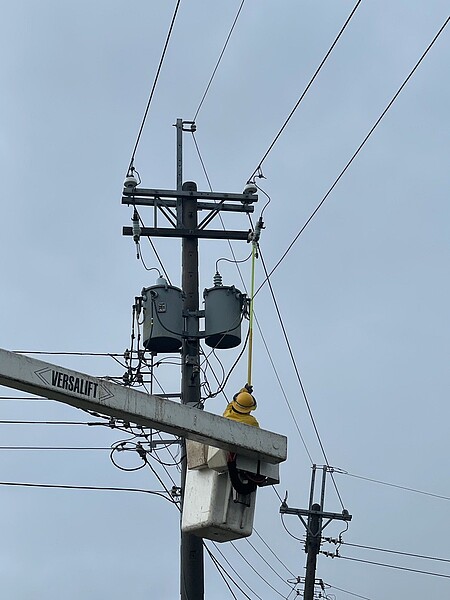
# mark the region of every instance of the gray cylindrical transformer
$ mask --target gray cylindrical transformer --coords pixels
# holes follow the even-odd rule
[[[219,349],[227,349],[237,347],[241,342],[241,324],[243,311],[244,295],[237,289],[233,286],[216,286],[204,290],[205,310],[205,341],[208,346]]]
[[[156,352],[175,352],[179,351],[182,345],[183,315],[182,317],[183,303],[182,291],[179,288],[168,285],[166,280],[160,276],[156,285],[142,289],[144,317],[143,330],[143,345],[148,350]]]

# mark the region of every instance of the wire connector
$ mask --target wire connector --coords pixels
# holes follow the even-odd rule
[[[261,231],[265,228],[264,223],[262,217],[260,217],[254,229],[254,230],[249,232],[248,242],[253,242],[251,243],[257,244],[259,241],[261,235]]]
[[[139,215],[136,209],[135,207],[132,219],[132,227],[133,239],[136,245],[137,258],[139,259],[139,247],[141,232],[141,228],[140,224]]]
[[[340,556],[338,550],[336,550],[336,552],[320,551],[318,552],[321,554],[327,557],[332,558],[340,558]]]

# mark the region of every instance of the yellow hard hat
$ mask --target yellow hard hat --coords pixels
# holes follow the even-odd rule
[[[237,412],[244,413],[249,413],[256,408],[256,401],[254,397],[248,392],[245,389],[234,395],[232,403],[233,407]]]

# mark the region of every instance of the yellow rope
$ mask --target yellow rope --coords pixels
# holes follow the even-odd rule
[[[252,256],[251,279],[250,304],[249,305],[249,326],[248,349],[248,365],[247,384],[251,387],[252,381],[252,369],[253,347],[253,317],[255,281],[255,265],[257,254],[257,243],[253,242],[252,245]]]

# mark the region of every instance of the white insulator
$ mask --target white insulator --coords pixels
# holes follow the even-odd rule
[[[133,174],[129,174],[125,179],[124,184],[124,188],[128,188],[127,189],[136,187],[138,185],[138,181],[137,177]]]
[[[250,194],[252,195],[257,193],[257,188],[255,183],[250,181],[248,181],[243,191],[243,194]]]

